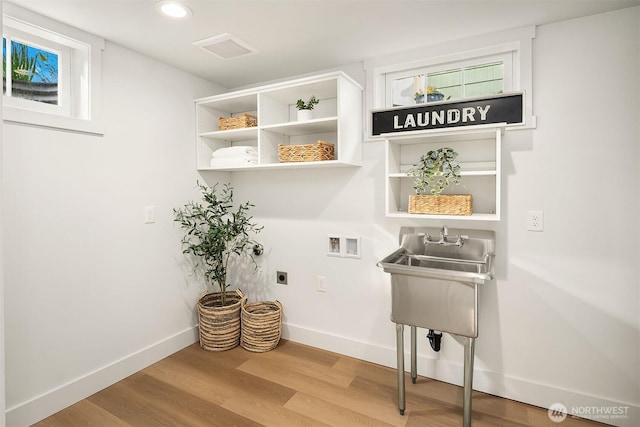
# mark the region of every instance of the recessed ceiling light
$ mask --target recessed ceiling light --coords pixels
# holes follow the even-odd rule
[[[167,0],[157,1],[155,5],[156,10],[164,16],[176,19],[183,19],[188,17],[192,15],[191,9],[182,3],[177,1]]]

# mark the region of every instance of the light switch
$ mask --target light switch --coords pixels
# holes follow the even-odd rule
[[[155,206],[145,206],[144,209],[144,223],[147,224],[151,223],[155,223]]]

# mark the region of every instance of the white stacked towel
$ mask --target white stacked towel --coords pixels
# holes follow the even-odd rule
[[[252,146],[233,146],[229,147],[221,148],[213,152],[211,162],[211,167],[239,167],[246,166],[258,163],[258,153],[256,147]]]

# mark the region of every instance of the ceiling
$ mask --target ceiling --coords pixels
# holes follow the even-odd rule
[[[400,51],[505,29],[544,24],[639,5],[640,0],[493,0],[261,0],[181,0],[194,11],[188,20],[174,20],[162,17],[155,11],[156,0],[12,0],[11,2],[104,38],[112,42],[228,88],[233,88],[333,68]],[[191,43],[222,33],[230,33],[257,49],[260,53],[223,61]]]

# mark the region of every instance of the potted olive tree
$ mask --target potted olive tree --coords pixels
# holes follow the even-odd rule
[[[416,194],[409,196],[409,213],[463,215],[472,215],[472,195],[443,195],[442,192],[451,185],[459,185],[461,181],[460,166],[456,160],[458,153],[450,148],[441,148],[436,150],[431,150],[421,156],[420,160],[406,174],[415,178],[413,187]],[[424,194],[430,189],[430,194]]]
[[[221,351],[233,348],[239,344],[240,334],[240,310],[245,298],[241,290],[229,293],[228,270],[230,261],[235,257],[246,257],[257,270],[254,254],[259,254],[261,247],[251,236],[263,230],[253,222],[248,212],[253,205],[248,202],[243,203],[234,208],[233,203],[233,187],[226,183],[220,190],[217,184],[211,187],[197,183],[202,195],[202,202],[190,202],[181,208],[174,209],[174,218],[186,232],[182,240],[183,253],[194,257],[196,267],[204,276],[208,288],[218,288],[215,292],[207,293],[199,298],[197,306],[199,325],[200,344],[202,348],[212,351]]]

